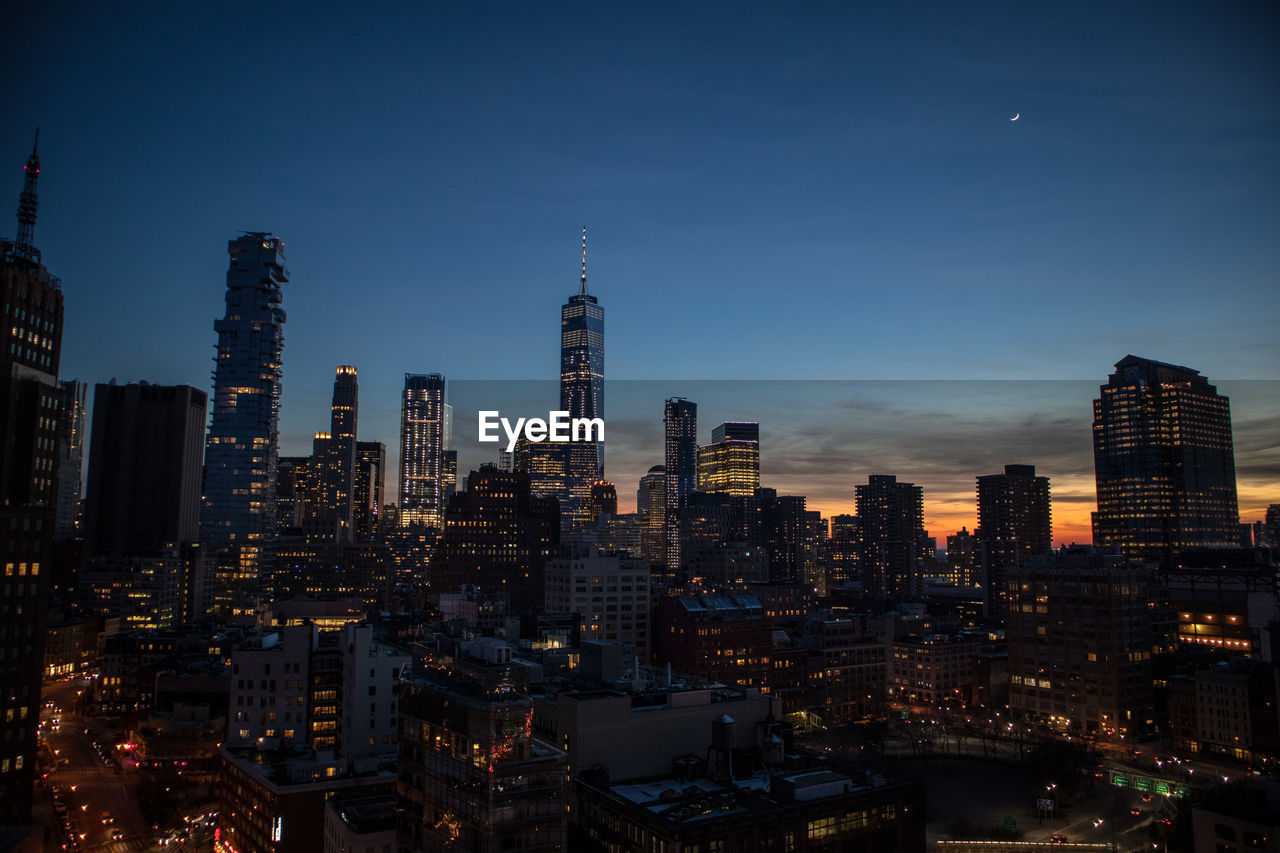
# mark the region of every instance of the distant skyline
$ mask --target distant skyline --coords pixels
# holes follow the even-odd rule
[[[661,401],[694,380],[1081,380],[1086,398],[1062,403],[1079,416],[1087,449],[1090,399],[1127,352],[1196,368],[1232,396],[1232,383],[1278,376],[1280,181],[1280,24],[1270,5],[1114,7],[919,4],[909,7],[570,4],[548,6],[390,4],[368,14],[333,4],[49,8],[28,3],[10,12],[0,43],[11,91],[0,150],[0,199],[16,203],[34,128],[41,127],[40,209],[34,240],[67,296],[61,377],[210,386],[215,318],[222,315],[228,241],[245,229],[281,235],[288,263],[280,453],[307,454],[313,431],[325,428],[334,367],[351,363],[360,370],[362,440],[384,441],[395,472],[402,374],[440,372],[451,380],[555,380],[559,372],[558,309],[578,287],[579,226],[589,226],[588,287],[606,309],[606,381],[670,379],[650,408],[660,430]],[[1251,405],[1233,396],[1242,510],[1280,498],[1280,455],[1265,391]],[[948,434],[908,419],[881,433],[880,459],[946,456]],[[930,534],[943,538],[959,492],[889,467],[846,472],[848,501],[867,473],[893,473],[924,486]],[[980,424],[982,404],[942,383],[928,410]],[[1083,503],[1079,470],[1056,475],[1030,453],[1019,456],[1053,478],[1057,540],[1061,494]],[[628,505],[636,478],[610,446],[608,472]],[[771,411],[730,412],[763,422],[763,485],[771,485],[770,459]]]

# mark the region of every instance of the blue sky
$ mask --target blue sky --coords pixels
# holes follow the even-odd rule
[[[7,90],[0,150],[15,208],[32,129],[41,125],[41,210],[35,240],[66,289],[63,376],[209,385],[214,319],[222,313],[226,242],[242,230],[271,230],[285,238],[292,281],[288,284],[282,452],[305,453],[311,430],[325,427],[334,366],[350,362],[360,369],[363,436],[395,446],[402,373],[438,371],[460,379],[550,379],[558,369],[558,307],[576,286],[579,226],[590,228],[590,287],[606,307],[606,373],[624,379],[1085,379],[1099,383],[1126,352],[1197,367],[1213,380],[1275,378],[1280,358],[1277,234],[1280,230],[1280,26],[1270,3],[1227,4],[577,4],[202,4],[15,4],[0,39]]]

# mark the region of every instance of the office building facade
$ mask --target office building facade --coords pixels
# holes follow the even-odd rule
[[[1183,550],[1198,548],[1230,548],[1240,544],[1239,520],[1229,400],[1195,370],[1130,355],[1119,361],[1094,403],[1093,438],[1098,508],[1093,521],[1095,545],[1118,548],[1126,556],[1155,560],[1166,567],[1176,565]]]
[[[697,487],[699,491],[725,493],[738,496],[751,496],[759,486],[759,427],[757,423],[739,422],[725,422],[713,429],[711,444],[699,447],[697,451]]]
[[[402,402],[400,471],[398,516],[401,527],[420,526],[438,528],[442,527],[444,512],[444,456],[448,443],[448,407],[446,403],[446,379],[441,373],[429,374],[406,374]]]

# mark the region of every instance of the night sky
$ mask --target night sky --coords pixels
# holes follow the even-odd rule
[[[558,374],[559,306],[577,288],[579,227],[589,226],[589,287],[606,308],[606,372],[610,379],[655,380],[651,419],[657,429],[663,400],[697,380],[885,380],[919,395],[879,425],[801,447],[796,429],[770,431],[797,415],[778,383],[743,382],[742,405],[700,418],[700,440],[725,416],[764,423],[765,484],[808,495],[823,512],[852,511],[852,487],[871,473],[896,473],[925,487],[927,524],[939,538],[974,519],[972,478],[1012,461],[1035,464],[1055,482],[1055,539],[1088,539],[1090,399],[1127,352],[1195,367],[1232,394],[1244,521],[1280,497],[1280,395],[1269,385],[1280,366],[1280,50],[1275,4],[670,4],[383,4],[368,12],[349,4],[10,4],[0,43],[5,95],[0,160],[14,210],[34,127],[41,126],[41,206],[35,241],[67,295],[61,376],[210,386],[215,318],[223,313],[227,241],[243,230],[273,231],[285,239],[289,264],[281,453],[309,453],[311,431],[326,428],[334,366],[349,362],[360,369],[362,438],[398,448],[399,393],[404,372],[444,372],[450,380],[553,379]],[[968,380],[1072,380],[1001,421],[1052,424],[1044,450],[989,441],[989,456],[959,450],[982,442],[938,427],[938,417],[972,425],[991,413]],[[660,443],[612,449],[608,472],[627,507],[639,475],[662,458]],[[644,436],[629,410],[619,432]],[[806,474],[845,485],[807,486]]]

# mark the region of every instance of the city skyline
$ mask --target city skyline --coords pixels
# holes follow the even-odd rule
[[[555,377],[557,348],[547,332],[567,288],[576,285],[578,226],[592,227],[593,292],[610,305],[609,379],[673,378],[656,403],[695,379],[1082,380],[1096,383],[1127,352],[1192,367],[1222,386],[1275,375],[1280,346],[1268,320],[1279,306],[1268,237],[1276,223],[1277,58],[1266,48],[1275,24],[1254,5],[1224,10],[1073,14],[1008,6],[977,13],[934,7],[921,17],[884,10],[602,10],[594,14],[483,8],[409,12],[361,24],[378,52],[346,42],[334,19],[256,9],[257,27],[227,42],[212,11],[82,12],[81,27],[66,28],[37,8],[17,10],[6,56],[18,68],[54,34],[84,65],[45,69],[14,97],[13,128],[42,127],[42,205],[35,240],[74,292],[61,374],[83,380],[208,385],[209,321],[221,314],[223,242],[242,229],[266,229],[289,243],[288,327],[282,366],[280,453],[304,455],[328,407],[330,372],[340,363],[358,366],[366,402],[364,436],[387,443],[392,487],[402,374],[440,372],[455,381]],[[763,484],[806,495],[825,514],[849,510],[853,485],[872,473],[895,473],[924,487],[929,532],[940,537],[974,521],[971,492],[889,464],[847,470],[843,495],[815,496],[801,476],[772,469],[765,443]],[[1079,476],[1025,453],[951,475],[966,480],[1008,463],[1038,464],[1055,482],[1055,541],[1088,541],[1060,500],[1088,500]],[[1259,516],[1280,478],[1275,452],[1260,439],[1257,459],[1240,453],[1242,517]],[[935,436],[909,423],[882,438],[885,459],[901,458]],[[657,455],[607,469],[626,497]],[[222,117],[261,99],[280,114],[270,127]],[[339,43],[351,54],[347,75],[315,62],[316,46]],[[30,148],[26,132],[0,140],[0,156],[16,170]],[[361,132],[355,133],[327,108],[329,91],[347,95]],[[1106,306],[1159,288],[1140,316]],[[767,408],[747,401],[725,416],[779,422]],[[416,97],[398,99],[377,85],[394,74]],[[1274,413],[1234,406],[1238,429]],[[959,395],[935,410],[971,422]],[[105,71],[87,81],[74,70],[92,62]],[[481,332],[505,345],[476,346]],[[418,319],[435,317],[425,340]]]

